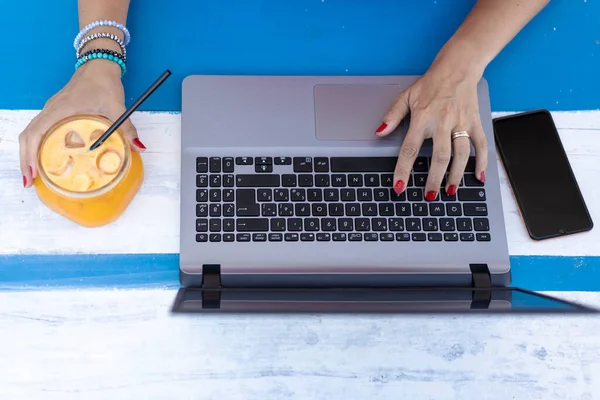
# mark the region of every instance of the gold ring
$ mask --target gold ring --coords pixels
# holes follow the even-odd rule
[[[461,137],[465,137],[469,139],[470,141],[470,137],[469,134],[465,131],[460,131],[452,133],[451,138],[452,142],[453,141],[457,138]]]

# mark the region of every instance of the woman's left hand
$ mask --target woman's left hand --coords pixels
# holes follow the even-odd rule
[[[481,77],[478,73],[458,71],[452,68],[451,64],[434,62],[428,71],[399,95],[395,103],[387,113],[381,126],[376,132],[378,136],[385,136],[392,132],[410,111],[410,125],[402,145],[394,175],[394,189],[398,194],[405,190],[413,166],[424,139],[433,138],[433,152],[425,189],[425,199],[431,201],[437,198],[450,161],[452,161],[444,190],[450,195],[455,195],[469,158],[472,142],[476,152],[476,177],[483,183],[488,160],[488,145],[482,126],[478,106],[477,85]],[[454,140],[450,139],[453,132],[466,131],[470,137],[459,137]]]

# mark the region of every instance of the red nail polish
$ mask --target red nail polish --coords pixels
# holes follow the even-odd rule
[[[26,187],[27,185],[27,180],[26,176],[23,176],[23,187]]]
[[[437,196],[437,192],[433,191],[428,191],[425,197],[425,198],[427,201],[431,201],[435,200]]]
[[[451,196],[455,195],[457,190],[457,186],[455,185],[451,185],[448,189],[447,194]]]
[[[404,190],[405,188],[405,184],[402,180],[398,180],[395,184],[394,186],[394,190],[397,194],[401,194]]]
[[[376,133],[379,133],[383,131],[387,126],[386,122],[382,123],[380,127],[376,130]]]
[[[133,143],[138,147],[142,149],[146,149],[146,148],[143,144],[139,139],[140,138],[135,138],[134,140],[133,138]]]
[[[481,182],[485,182],[485,171],[482,171],[480,174],[480,180]]]

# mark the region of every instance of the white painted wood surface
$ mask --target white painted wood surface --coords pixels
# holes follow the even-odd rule
[[[104,400],[139,399],[276,400],[392,399],[445,400],[456,399],[583,400],[600,399],[600,319],[585,317],[494,317],[320,316],[170,316],[169,309],[176,291],[167,290],[115,291],[0,292],[0,400]],[[600,306],[600,293],[558,293],[557,295],[590,305]]]
[[[146,171],[145,183],[127,211],[119,220],[109,226],[93,229],[83,228],[53,213],[40,203],[33,189],[23,190],[18,159],[18,135],[38,111],[0,111],[0,254],[109,253],[179,253],[179,217],[180,115],[171,113],[136,113],[132,118],[148,151],[143,155]],[[600,170],[600,111],[553,112],[560,134],[594,220],[600,220],[600,186],[597,181]],[[600,230],[549,241],[534,242],[529,238],[518,213],[517,207],[501,167],[502,192],[509,243],[509,250],[512,255],[563,255],[567,256],[600,255]],[[60,246],[56,246],[56,238],[60,238]]]

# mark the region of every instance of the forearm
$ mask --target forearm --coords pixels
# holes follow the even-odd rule
[[[103,20],[107,20],[114,21],[126,26],[127,17],[130,0],[78,0],[79,20],[80,30],[94,21]],[[114,41],[107,38],[98,38],[89,42],[81,49],[81,53],[95,49],[106,49],[116,51],[121,53],[121,47]],[[84,66],[96,69],[96,65],[100,65],[103,70],[112,70],[115,74],[120,72],[120,68],[114,63],[107,61],[98,60],[98,62],[88,63]],[[86,36],[100,32],[104,32],[113,34],[124,40],[123,32],[118,28],[107,26],[101,26],[90,31]]]
[[[548,4],[550,0],[479,0],[456,32],[444,46],[436,58],[436,62],[444,62],[448,59],[451,64],[457,64],[476,75],[482,75],[485,68],[497,55],[518,33],[536,15]]]

